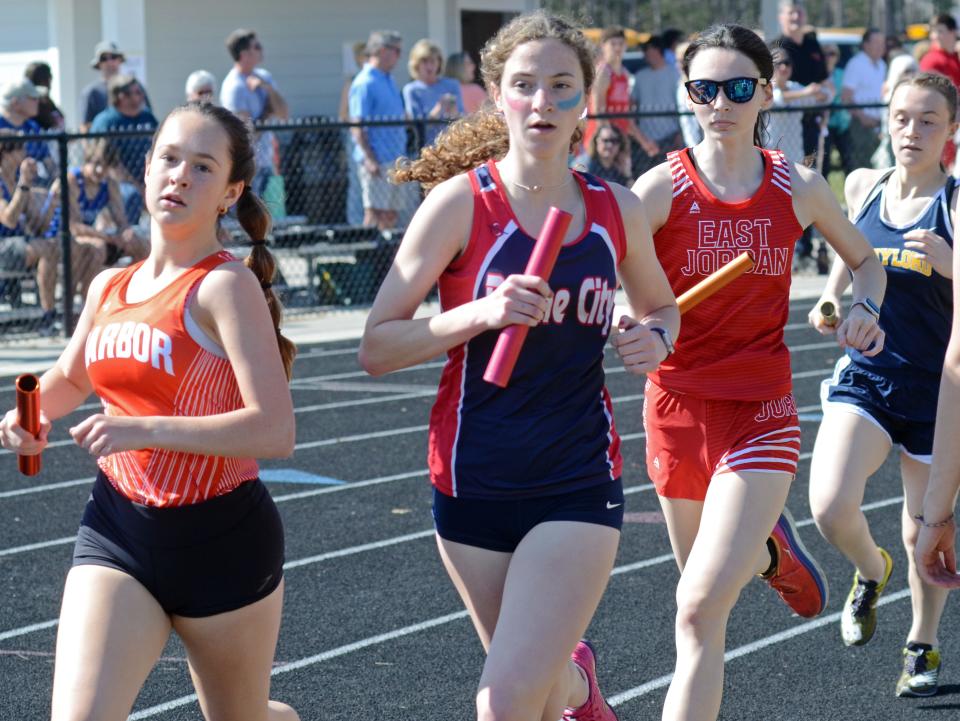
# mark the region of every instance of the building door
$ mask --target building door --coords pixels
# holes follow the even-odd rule
[[[479,72],[480,52],[487,41],[492,36],[506,23],[520,13],[516,12],[488,11],[462,10],[460,19],[461,27],[462,50],[470,53],[478,65],[477,82],[479,82]]]

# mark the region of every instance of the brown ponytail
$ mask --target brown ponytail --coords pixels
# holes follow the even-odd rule
[[[272,226],[272,220],[268,209],[263,201],[246,184],[236,206],[237,219],[252,241],[252,248],[244,262],[256,276],[260,282],[274,326],[285,372],[288,380],[292,377],[292,367],[296,352],[296,345],[280,333],[280,324],[282,313],[282,304],[272,288],[272,281],[276,272],[276,260],[267,247],[266,238]]]
[[[215,105],[195,101],[176,107],[166,118],[184,112],[194,112],[217,122],[227,134],[232,164],[228,183],[244,182],[244,188],[236,207],[238,220],[251,239],[253,247],[245,262],[260,281],[273,323],[284,368],[288,381],[292,376],[292,367],[296,352],[296,346],[279,332],[283,306],[272,289],[272,281],[276,271],[276,261],[266,246],[266,238],[270,231],[272,222],[268,207],[251,191],[250,186],[256,170],[254,148],[251,131],[248,125],[230,111]],[[154,146],[162,128],[162,123],[154,135]]]

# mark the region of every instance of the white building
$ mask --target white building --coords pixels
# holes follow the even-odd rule
[[[89,65],[94,47],[100,39],[116,41],[127,57],[127,69],[139,76],[147,87],[156,115],[161,116],[182,101],[185,79],[193,70],[206,69],[222,79],[233,63],[223,44],[229,32],[240,27],[255,29],[265,48],[264,66],[271,71],[288,101],[293,116],[335,116],[350,46],[376,29],[396,29],[403,35],[406,50],[419,38],[430,37],[447,53],[465,49],[475,52],[510,15],[539,7],[539,0],[269,0],[11,0],[0,0],[0,16],[3,20],[0,59],[0,82],[21,77],[26,63],[44,59],[53,69],[54,84],[50,93],[67,118],[68,127],[77,127],[79,98],[83,87],[99,76]],[[399,63],[393,74],[399,86],[407,81],[406,62]]]

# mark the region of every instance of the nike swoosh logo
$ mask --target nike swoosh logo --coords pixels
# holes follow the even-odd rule
[[[624,504],[620,503],[613,504],[608,501],[606,504],[606,509],[610,510],[614,509],[623,505]]]

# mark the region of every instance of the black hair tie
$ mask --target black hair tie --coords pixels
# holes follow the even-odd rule
[[[272,288],[272,283],[270,282],[262,282],[260,287],[264,290],[267,290]]]
[[[266,244],[266,240],[264,239],[255,239],[251,241],[252,246],[265,246]]]

